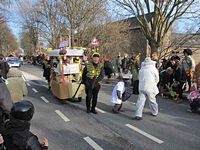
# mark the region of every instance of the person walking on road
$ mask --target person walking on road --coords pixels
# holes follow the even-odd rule
[[[43,63],[43,68],[44,72],[43,73],[43,78],[44,76],[47,81],[48,83],[49,91],[51,88],[50,82],[51,68],[51,61],[49,56],[46,56],[46,58],[44,62]]]
[[[30,132],[30,121],[32,118],[35,110],[33,105],[30,101],[24,100],[13,104],[10,114],[10,120],[5,123],[5,128],[3,132],[4,144],[4,145],[6,148],[6,150],[47,150],[48,148],[48,141],[46,138],[40,143],[37,136]]]
[[[142,119],[142,114],[145,103],[147,98],[149,102],[149,106],[152,112],[153,117],[154,116],[157,116],[158,112],[158,105],[156,101],[156,96],[159,92],[157,85],[159,81],[159,74],[155,64],[156,64],[156,62],[151,60],[150,56],[149,58],[148,56],[142,63],[142,66],[139,72],[139,96],[137,100],[135,116],[135,118],[133,119],[140,120]]]
[[[7,86],[9,91],[11,95],[11,98],[13,102],[17,102],[23,100],[24,97],[27,96],[28,92],[25,82],[22,77],[22,73],[19,69],[15,68],[11,68],[8,73],[7,76],[8,78],[7,79],[9,84]]]
[[[1,75],[0,78],[0,132],[1,134],[4,126],[4,121],[8,119],[9,119],[10,112],[13,105],[10,94],[6,85],[2,79],[1,80]]]
[[[0,74],[2,78],[7,79],[7,74],[9,71],[9,66],[5,60],[4,55],[2,54],[0,54]]]
[[[88,63],[86,65],[83,71],[82,79],[85,86],[86,96],[86,101],[87,113],[93,112],[91,113],[97,114],[96,110],[95,109],[97,102],[98,95],[101,85],[101,81],[103,80],[104,76],[104,71],[103,66],[100,62],[100,54],[95,52],[92,56],[92,61],[91,61]],[[92,108],[91,105],[91,99],[92,101]]]

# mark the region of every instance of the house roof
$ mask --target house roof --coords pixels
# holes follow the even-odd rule
[[[131,22],[130,23],[130,29],[136,29],[141,28],[141,27],[136,18],[137,17],[132,17],[130,18],[124,19],[123,21]],[[152,18],[154,14],[153,12],[151,13],[149,13],[138,17],[142,17],[143,19],[144,15],[149,23]]]

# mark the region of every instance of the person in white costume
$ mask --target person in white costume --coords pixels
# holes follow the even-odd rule
[[[115,104],[112,110],[114,114],[115,113],[119,113],[120,110],[122,106],[122,95],[125,91],[125,84],[123,79],[120,75],[119,78],[119,80],[117,84],[115,86],[112,92],[112,98],[111,102]]]
[[[139,96],[137,100],[135,116],[135,118],[133,119],[140,120],[142,119],[142,114],[146,99],[148,99],[150,110],[151,108],[152,114],[153,116],[157,116],[158,112],[158,105],[156,101],[156,96],[159,92],[157,85],[159,81],[159,75],[158,71],[156,67],[156,62],[151,60],[150,56],[149,58],[148,56],[142,63],[142,67],[139,72]]]

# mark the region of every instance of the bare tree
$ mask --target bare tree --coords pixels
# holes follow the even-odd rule
[[[67,27],[68,27],[69,32],[71,40],[71,44],[72,46],[75,38],[80,39],[84,35],[86,30],[90,28],[91,28],[91,24],[94,26],[97,20],[98,16],[102,16],[105,15],[106,11],[106,4],[107,0],[93,0],[91,3],[91,0],[60,0],[62,1],[61,5],[61,9],[62,13],[65,18]],[[76,38],[75,36],[76,34]]]
[[[151,50],[151,52],[158,52],[161,45],[165,36],[170,29],[175,20],[176,20],[181,17],[184,13],[186,13],[189,8],[194,4],[198,2],[197,0],[114,0],[118,5],[128,11],[130,14],[135,16],[145,36],[149,43]],[[145,14],[148,13],[152,13],[152,19],[149,20]]]
[[[10,0],[0,0],[0,23],[2,23],[6,22],[6,18],[7,20],[6,16],[6,12],[8,12],[7,7],[10,3]]]

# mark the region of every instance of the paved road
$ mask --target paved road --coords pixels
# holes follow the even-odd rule
[[[148,107],[145,108],[144,113],[143,120],[139,121],[132,120],[135,108],[135,104],[137,97],[133,95],[128,101],[124,103],[123,108],[124,112],[117,114],[113,114],[111,111],[112,107],[112,103],[110,102],[111,94],[114,84],[107,85],[103,83],[99,96],[98,106],[99,110],[97,115],[93,114],[87,114],[85,110],[85,96],[83,93],[83,100],[79,103],[74,103],[66,101],[60,101],[55,97],[51,93],[47,88],[47,84],[42,75],[42,71],[41,67],[28,65],[24,65],[21,69],[23,72],[25,77],[29,92],[27,99],[33,102],[36,108],[36,112],[32,121],[32,131],[38,135],[40,139],[46,136],[49,140],[49,150],[90,150],[94,149],[99,150],[176,150],[200,150],[200,116],[198,115],[187,112],[188,106],[187,101],[181,104],[177,104],[170,100],[158,98],[160,112],[158,116],[156,117],[151,116]]]

